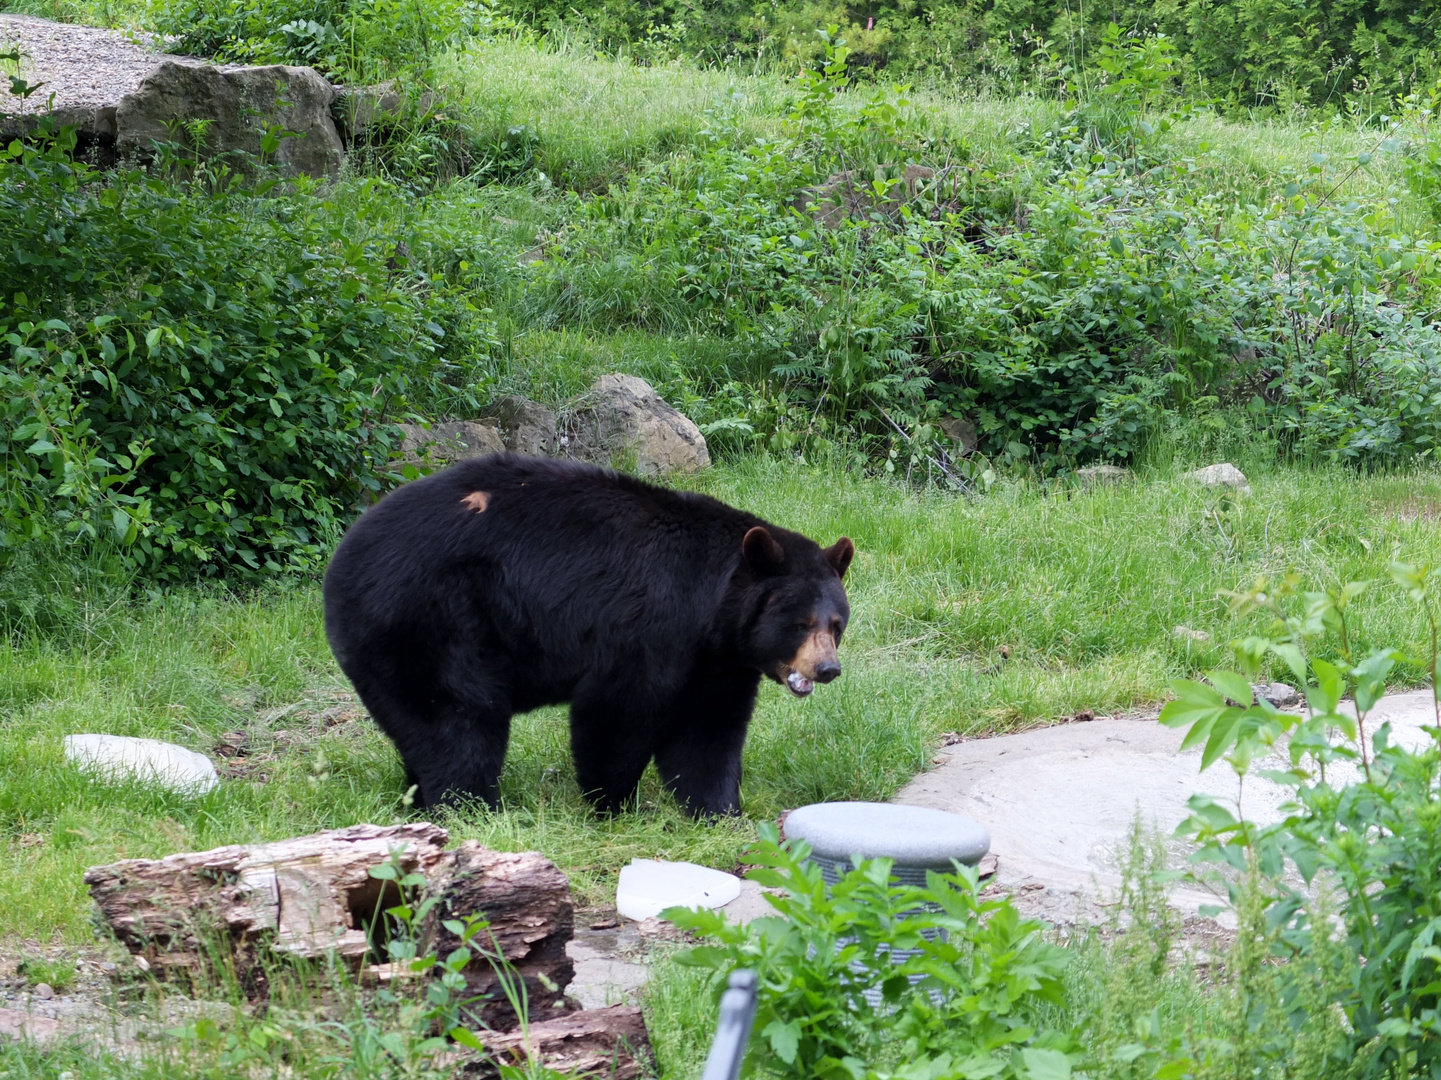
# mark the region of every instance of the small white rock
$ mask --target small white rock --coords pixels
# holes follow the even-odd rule
[[[113,781],[132,779],[152,782],[174,791],[198,795],[211,791],[219,784],[219,778],[213,764],[207,757],[177,745],[157,740],[101,734],[77,734],[64,737],[65,758],[96,776]]]
[[[43,1000],[51,1000],[55,995],[55,991],[49,984],[41,982],[33,987],[33,994],[37,997]]]
[[[1209,466],[1185,474],[1181,477],[1208,486],[1227,486],[1241,492],[1249,493],[1251,489],[1246,477],[1240,470],[1228,462]]]
[[[659,915],[661,911],[671,907],[703,908],[717,908],[729,903],[740,895],[741,881],[736,876],[692,863],[641,859],[633,859],[620,873],[617,892],[617,910],[621,915],[639,922]]]

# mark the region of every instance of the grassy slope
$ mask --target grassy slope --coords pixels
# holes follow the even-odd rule
[[[1387,559],[1441,559],[1441,481],[1432,474],[1375,478],[1284,470],[1255,477],[1255,492],[1234,512],[1187,483],[1162,479],[1101,491],[1045,494],[1027,486],[1008,487],[979,502],[908,492],[896,483],[856,479],[836,468],[751,460],[719,467],[699,482],[708,491],[825,540],[848,533],[860,549],[849,583],[855,615],[844,649],[845,677],[802,703],[769,686],[763,693],[746,759],[746,813],[757,820],[819,798],[884,798],[928,760],[934,737],[946,731],[981,734],[1076,713],[1125,709],[1159,700],[1169,679],[1224,661],[1224,643],[1247,627],[1227,613],[1217,591],[1295,567],[1316,584],[1384,576]],[[87,627],[65,638],[0,650],[0,897],[8,934],[83,943],[91,934],[80,870],[91,863],[286,836],[364,820],[387,822],[402,816],[400,764],[386,741],[356,714],[324,643],[317,588],[305,585],[242,599],[181,589],[157,600],[95,612]],[[447,821],[456,834],[506,848],[538,848],[570,872],[584,901],[604,901],[619,867],[632,856],[663,856],[733,866],[752,828],[744,821],[706,827],[685,821],[651,776],[638,813],[598,820],[583,807],[571,775],[562,718],[550,709],[519,722],[504,783],[508,810],[460,814]],[[60,737],[79,730],[159,737],[212,753],[223,732],[246,731],[254,760],[249,774],[194,802],[131,787],[98,788],[63,764]],[[1409,609],[1378,584],[1362,628],[1367,644],[1419,641]],[[1171,635],[1176,624],[1209,632],[1216,640],[1202,645]],[[1002,645],[1012,656],[997,674],[992,659]]]

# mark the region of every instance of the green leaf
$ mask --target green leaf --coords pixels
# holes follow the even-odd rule
[[[1370,711],[1385,694],[1385,678],[1395,666],[1395,651],[1386,650],[1372,655],[1355,668],[1352,673],[1356,680],[1355,691],[1355,700],[1357,708],[1363,713]]]
[[[1223,831],[1233,828],[1237,825],[1237,820],[1227,807],[1218,802],[1213,796],[1197,794],[1189,797],[1187,805],[1192,814],[1203,821],[1208,828],[1214,831]]]
[[[467,1048],[481,1052],[486,1052],[485,1044],[471,1031],[462,1027],[457,1027],[450,1030],[448,1034],[454,1042]]]
[[[783,1022],[778,1019],[773,1021],[763,1029],[762,1034],[768,1041],[773,1052],[787,1065],[794,1064],[798,1049],[801,1029],[798,1021]]]
[[[1298,686],[1305,687],[1307,682],[1307,676],[1305,658],[1299,646],[1290,642],[1272,643],[1269,650],[1284,661],[1297,682]]]
[[[1244,711],[1240,709],[1228,709],[1215,721],[1204,749],[1200,769],[1204,771],[1229,750],[1234,743],[1239,723]]]
[[[1339,667],[1324,660],[1312,660],[1311,667],[1316,676],[1316,686],[1307,688],[1307,702],[1315,713],[1334,713],[1345,692],[1346,682],[1345,674]]]
[[[1252,688],[1249,680],[1241,673],[1229,671],[1212,671],[1206,673],[1208,680],[1227,698],[1244,708],[1250,707],[1254,701]]]
[[[1068,1057],[1060,1051],[1037,1048],[1026,1048],[1021,1051],[1025,1077],[1029,1080],[1068,1080],[1072,1075],[1071,1065]]]
[[[1195,1063],[1191,1058],[1182,1057],[1168,1062],[1159,1067],[1153,1075],[1153,1080],[1184,1080],[1191,1075],[1195,1067]]]

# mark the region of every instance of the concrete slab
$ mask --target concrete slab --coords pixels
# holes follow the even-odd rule
[[[1253,775],[1242,788],[1230,767],[1222,761],[1200,774],[1200,748],[1181,753],[1182,730],[1165,728],[1154,720],[1115,719],[1076,723],[957,744],[942,751],[942,764],[916,778],[896,796],[896,802],[956,812],[975,818],[991,830],[992,852],[999,858],[998,885],[1027,899],[1027,909],[1059,922],[1098,921],[1105,897],[1119,888],[1118,858],[1138,812],[1145,826],[1168,837],[1187,815],[1187,799],[1200,791],[1239,807],[1246,818],[1260,822],[1276,821],[1288,790]],[[1368,722],[1368,735],[1389,720],[1393,742],[1414,747],[1429,738],[1420,728],[1437,721],[1430,689],[1384,697]],[[1215,898],[1200,892],[1178,891],[1173,898],[1177,908],[1190,912]],[[1286,759],[1280,753],[1261,767],[1282,768]],[[1178,856],[1185,852],[1180,842],[1170,841]]]

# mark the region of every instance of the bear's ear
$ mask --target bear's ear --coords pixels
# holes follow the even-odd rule
[[[744,536],[742,546],[744,558],[751,568],[759,572],[764,572],[775,569],[785,561],[785,552],[779,542],[762,526],[757,526],[750,529]]]
[[[832,545],[821,552],[835,570],[839,577],[843,579],[855,553],[854,543],[847,537],[842,537]]]

